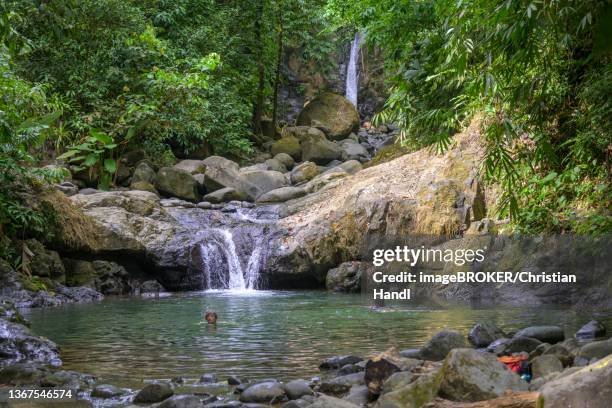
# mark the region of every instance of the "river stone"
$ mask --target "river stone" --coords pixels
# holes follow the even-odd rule
[[[231,166],[223,167],[207,166],[204,183],[207,191],[212,192],[224,188],[232,188],[239,192],[241,196],[245,196],[250,200],[254,202],[261,192],[258,187],[246,180],[243,175],[238,170],[234,170]]]
[[[563,371],[563,365],[557,357],[553,355],[543,355],[534,358],[531,362],[532,364],[532,370],[533,378],[545,377],[546,376],[553,373]]]
[[[338,165],[337,167],[339,167],[343,170],[352,175],[362,170],[363,168],[362,164],[359,161],[355,160],[349,160],[345,162]]]
[[[101,398],[105,399],[115,397],[123,394],[124,392],[119,388],[112,385],[102,384],[97,386],[92,390],[91,395],[92,397]]]
[[[558,343],[547,348],[543,351],[542,355],[552,355],[556,357],[560,360],[564,367],[570,366],[573,362],[574,356],[563,344]]]
[[[155,184],[156,178],[156,172],[152,169],[150,165],[145,162],[140,162],[136,167],[132,176],[132,183],[142,182],[146,182],[151,184]]]
[[[293,167],[295,163],[293,158],[288,154],[284,153],[277,153],[272,159],[276,160],[284,165],[283,166],[288,170],[291,170]]]
[[[294,167],[290,174],[290,179],[293,184],[299,184],[311,180],[319,174],[319,169],[315,163],[306,161]]]
[[[293,159],[297,161],[301,160],[302,154],[302,149],[300,143],[298,139],[292,136],[286,136],[275,142],[271,147],[271,153],[276,156],[279,154],[286,154],[293,158]]]
[[[409,358],[417,359],[421,359],[421,349],[418,349],[414,348],[412,349],[408,349],[400,350],[399,353],[402,357]]]
[[[174,394],[174,392],[170,384],[166,383],[152,383],[146,385],[143,389],[138,392],[134,399],[134,402],[139,403],[154,403],[162,401],[168,398]]]
[[[216,168],[224,168],[229,170],[238,171],[240,167],[236,162],[220,156],[210,156],[203,160],[202,159],[202,164],[207,168],[211,167]]]
[[[159,194],[157,190],[154,185],[148,182],[144,181],[135,181],[137,182],[132,182],[130,186],[130,189],[150,192],[155,194]]]
[[[191,174],[183,170],[176,169],[171,167],[162,167],[157,174],[156,188],[163,194],[191,201],[198,201],[198,187],[197,183]]]
[[[283,173],[287,172],[287,170],[288,170],[284,164],[279,161],[275,159],[267,159],[264,164],[267,170],[277,171]]]
[[[318,366],[322,370],[326,370],[337,369],[347,364],[356,364],[363,361],[363,359],[359,357],[355,356],[347,355],[340,356],[334,356],[326,359]]]
[[[326,139],[316,139],[312,138],[301,143],[302,151],[302,159],[305,161],[311,161],[321,165],[325,165],[333,160],[340,159],[342,156],[342,151],[339,146],[335,143]]]
[[[319,392],[336,396],[340,396],[348,393],[353,385],[364,385],[364,372],[360,372],[358,373],[350,374],[333,378],[331,379],[322,381],[319,387]]]
[[[450,330],[443,330],[435,335],[425,344],[421,350],[421,358],[426,360],[437,361],[443,360],[452,349],[459,348],[463,348],[467,347],[467,342],[465,341],[465,337],[458,332]]]
[[[589,362],[594,359],[601,359],[611,354],[612,354],[612,338],[607,340],[597,341],[586,344],[579,349],[576,356],[576,362],[583,360]]]
[[[353,261],[349,262],[344,262],[337,267],[329,270],[326,277],[326,289],[335,292],[341,292],[356,293],[360,291],[362,274],[370,268],[370,263],[364,262]]]
[[[174,395],[160,403],[156,408],[202,408],[202,403],[198,397],[194,395]]]
[[[310,140],[327,140],[325,133],[319,129],[315,127],[307,126],[288,126],[283,129],[283,136],[294,137],[299,140],[300,143]]]
[[[539,390],[540,394],[537,403],[537,408],[581,407],[590,408],[609,407],[612,400],[612,355],[611,355],[572,374],[547,383]]]
[[[592,320],[579,329],[575,336],[579,339],[584,340],[592,339],[601,337],[605,336],[606,332],[606,328],[604,324],[596,320]]]
[[[241,394],[239,398],[241,402],[270,403],[273,401],[277,402],[285,396],[285,391],[282,385],[275,381],[266,381],[268,382],[263,382],[252,385],[245,389]]]
[[[314,124],[328,129],[327,136],[333,140],[341,140],[350,134],[350,133],[359,129],[359,115],[354,105],[345,98],[339,95],[331,93],[322,93],[311,101],[300,113],[295,124],[300,125],[310,126]]]
[[[309,193],[313,193],[321,189],[327,185],[340,179],[346,178],[349,174],[337,167],[337,170],[333,170],[317,176],[308,182],[303,188]]]
[[[183,160],[173,166],[174,168],[179,170],[183,170],[193,175],[198,174],[203,174],[206,170],[206,166],[202,160]]]
[[[49,340],[31,334],[30,330],[24,325],[6,320],[0,319],[0,355],[4,363],[29,362],[33,362],[49,364],[53,366],[57,366],[61,365],[61,360],[59,354],[57,345]]]
[[[382,394],[375,405],[376,408],[419,408],[432,401],[438,394],[442,375],[440,371],[433,371],[420,376],[415,380],[390,392]]]
[[[508,354],[524,352],[529,353],[535,350],[542,342],[537,339],[523,336],[515,336],[504,344],[496,349],[496,353],[499,354],[504,353]]]
[[[284,175],[280,171],[264,170],[258,170],[254,171],[242,172],[243,178],[248,182],[256,186],[260,193],[260,195],[279,188],[287,186],[287,182]]]
[[[200,382],[203,383],[213,383],[217,382],[217,378],[216,375],[212,374],[205,374],[200,377]]]
[[[346,139],[339,142],[338,143],[341,150],[341,157],[343,161],[351,160],[355,160],[363,163],[369,160],[370,156],[367,150],[360,144],[356,140]]]
[[[407,385],[413,382],[418,375],[410,371],[400,371],[394,373],[388,378],[384,382],[382,386],[382,394],[392,392]]]
[[[308,381],[302,379],[298,379],[289,382],[284,385],[285,391],[289,399],[293,400],[298,399],[306,395],[313,395],[314,393],[310,386]]]
[[[471,328],[468,334],[468,339],[470,343],[474,346],[478,348],[487,347],[494,341],[499,338],[506,337],[505,333],[495,325],[490,322],[477,323],[477,324]]]
[[[245,200],[247,197],[243,194],[235,189],[231,187],[227,187],[215,191],[204,196],[203,199],[213,204],[215,204],[238,200],[238,201]]]
[[[319,395],[311,405],[308,405],[308,408],[358,408],[359,406],[354,404],[351,402],[341,399],[325,395]]]
[[[514,337],[519,337],[521,336],[534,338],[542,342],[553,344],[563,341],[565,338],[564,334],[563,329],[557,326],[532,326],[521,330],[516,333]]]
[[[453,349],[446,358],[442,370],[442,380],[440,386],[440,396],[455,401],[475,402],[498,397],[508,391],[528,391],[528,384],[503,364],[498,361],[494,355],[470,349]]]
[[[257,200],[258,203],[272,203],[283,202],[304,196],[307,194],[304,188],[298,187],[290,187],[283,187],[276,189],[270,191],[266,193],[261,195]]]

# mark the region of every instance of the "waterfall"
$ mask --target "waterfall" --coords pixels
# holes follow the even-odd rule
[[[209,289],[222,289],[239,290],[256,289],[258,282],[263,250],[261,242],[255,242],[247,263],[246,268],[243,268],[241,262],[231,230],[227,229],[216,228],[207,230],[206,239],[200,243],[200,251],[204,281],[203,286]]]
[[[360,47],[361,35],[358,31],[355,35],[351,48],[349,61],[347,69],[346,82],[346,98],[357,107],[358,95],[358,60]]]

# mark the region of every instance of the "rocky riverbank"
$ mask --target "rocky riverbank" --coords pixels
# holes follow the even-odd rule
[[[0,371],[0,385],[72,389],[84,404],[96,406],[136,406],[218,408],[222,407],[343,408],[371,407],[376,408],[433,407],[564,407],[575,406],[604,407],[611,395],[612,340],[605,340],[606,328],[598,321],[589,322],[572,337],[566,339],[561,328],[554,326],[532,326],[514,333],[506,333],[500,328],[485,322],[475,325],[466,336],[456,331],[445,330],[435,335],[420,349],[397,350],[391,349],[374,356],[337,356],[328,358],[320,364],[321,376],[285,382],[275,379],[252,381],[234,376],[219,378],[213,373],[204,373],[198,378],[183,378],[163,379],[145,384],[138,391],[102,383],[92,376],[62,369],[60,354],[56,345],[48,340],[31,334],[25,321],[10,301],[3,299],[0,317],[0,339],[2,359]],[[529,365],[530,378],[512,371],[498,360],[497,356],[522,356]]]

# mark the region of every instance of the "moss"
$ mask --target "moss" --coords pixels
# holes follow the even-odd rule
[[[372,160],[364,165],[364,168],[375,166],[390,161],[407,154],[411,153],[416,150],[416,149],[396,143],[391,145],[385,146],[380,149],[372,159]]]

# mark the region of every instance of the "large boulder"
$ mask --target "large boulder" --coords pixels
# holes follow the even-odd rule
[[[163,194],[191,201],[197,201],[199,197],[198,190],[198,184],[191,174],[186,171],[170,167],[162,167],[157,174],[156,186],[157,190]]]
[[[537,339],[529,337],[523,336],[516,336],[506,342],[499,348],[494,351],[498,354],[508,354],[524,352],[529,353],[533,351],[543,343]]]
[[[268,403],[280,401],[285,395],[285,389],[281,383],[274,381],[267,381],[252,385],[245,389],[240,396],[240,401],[250,403]]]
[[[570,375],[551,381],[539,389],[540,394],[537,403],[537,408],[579,407],[592,408],[609,407],[612,400],[612,355],[609,356]]]
[[[32,255],[29,260],[29,264],[25,263],[28,267],[33,275],[52,279],[63,283],[65,280],[65,269],[58,253],[52,250],[48,250],[37,240],[32,239],[25,242],[25,244]]]
[[[272,159],[276,160],[284,165],[287,170],[291,170],[293,167],[295,163],[294,159],[289,154],[283,153],[277,153]]]
[[[302,143],[309,140],[327,140],[324,132],[314,127],[306,126],[293,126],[289,127],[285,127],[283,130],[283,135],[286,137],[294,137]]]
[[[285,177],[282,172],[270,170],[256,170],[252,171],[242,172],[242,177],[248,182],[252,184],[263,194],[268,192],[288,185],[287,179]]]
[[[356,293],[360,291],[362,275],[371,269],[371,264],[367,262],[352,261],[340,264],[339,266],[328,271],[326,279],[326,289],[335,292],[343,292]]]
[[[299,140],[293,136],[286,136],[275,142],[271,147],[271,153],[276,156],[280,154],[286,154],[293,158],[293,159],[297,161],[301,160],[302,154],[302,149]]]
[[[516,333],[515,337],[521,336],[534,338],[542,342],[552,344],[563,341],[565,338],[563,329],[557,326],[532,326],[521,330]]]
[[[206,168],[210,167],[219,168],[225,168],[231,170],[238,171],[240,166],[235,162],[226,158],[219,156],[211,156],[201,161]]]
[[[337,144],[324,138],[320,139],[312,138],[301,143],[302,151],[302,159],[305,161],[311,161],[321,165],[325,165],[330,162],[342,158],[342,151]]]
[[[33,335],[27,327],[19,323],[9,321],[0,318],[0,355],[4,364],[22,362],[32,362],[48,364],[55,366],[61,365],[61,360],[59,354],[57,345],[47,339]]]
[[[173,166],[176,169],[183,170],[193,175],[197,174],[201,174],[205,173],[206,167],[203,160],[183,160]]]
[[[285,391],[289,399],[293,400],[298,399],[306,395],[313,395],[314,393],[310,387],[309,382],[302,379],[299,379],[290,381],[284,385]]]
[[[290,174],[290,179],[293,184],[298,184],[309,181],[315,177],[319,174],[319,169],[315,163],[306,161],[295,167],[294,167]]]
[[[477,324],[471,328],[468,334],[468,339],[471,344],[479,348],[488,346],[492,343],[497,339],[506,337],[505,333],[499,328],[494,324],[490,322],[485,322]]]
[[[442,377],[440,371],[432,371],[425,374],[418,376],[416,380],[412,377],[405,383],[400,380],[396,387],[388,392],[384,392],[378,400],[375,406],[377,408],[420,408],[434,399],[438,394]]]
[[[587,363],[594,359],[596,360],[601,359],[611,354],[612,354],[612,337],[610,339],[588,343],[581,347],[578,351],[576,355],[576,362],[582,364]]]
[[[145,162],[140,162],[136,167],[132,176],[132,183],[142,182],[146,182],[151,184],[155,184],[156,178],[156,172],[152,169],[150,165]]]
[[[326,128],[328,137],[334,140],[342,140],[352,132],[358,130],[359,126],[359,115],[354,105],[345,98],[339,95],[331,93],[323,93],[312,100],[300,113],[297,119],[297,125],[312,126],[314,120],[315,121]]]
[[[284,202],[293,199],[297,198],[302,197],[306,195],[306,191],[300,187],[293,187],[289,186],[272,190],[266,193],[261,195],[257,200],[258,203],[273,203]]]
[[[443,360],[452,349],[459,348],[464,348],[468,346],[464,336],[457,331],[447,330],[443,330],[434,335],[423,347],[421,350],[421,357],[426,360],[438,361]]]
[[[270,170],[279,172],[283,173],[287,172],[287,168],[283,163],[278,160],[271,158],[273,159],[267,159],[263,164],[265,167],[265,169],[257,169],[260,170]]]
[[[455,401],[464,401],[468,402],[479,401],[498,397],[509,391],[528,391],[528,384],[503,364],[498,361],[494,355],[470,349],[454,349],[449,353],[444,362],[442,369],[443,374],[440,386],[440,396]]]

